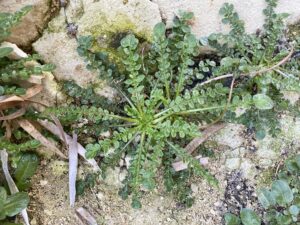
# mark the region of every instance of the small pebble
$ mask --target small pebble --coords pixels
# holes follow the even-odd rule
[[[46,180],[41,180],[40,183],[41,186],[44,186],[48,184],[48,181]]]

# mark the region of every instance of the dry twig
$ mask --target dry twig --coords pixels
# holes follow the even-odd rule
[[[264,68],[258,71],[256,71],[249,73],[242,74],[239,76],[246,76],[251,75],[249,76],[253,77],[257,75],[271,71],[285,64],[292,56],[294,52],[294,48],[292,46],[291,49],[288,55],[279,62],[273,66],[268,68]],[[212,82],[215,81],[228,78],[230,77],[234,77],[234,75],[232,74],[225,74],[227,75],[223,75],[216,77],[213,78],[201,83],[200,86],[203,86]]]
[[[82,207],[81,207],[77,209],[76,210],[76,214],[83,223],[85,224],[87,223],[89,225],[98,225],[96,220],[87,210]]]

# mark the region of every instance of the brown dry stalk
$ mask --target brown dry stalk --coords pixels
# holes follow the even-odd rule
[[[63,137],[59,128],[54,124],[53,123],[46,120],[38,120],[39,124],[55,135],[61,140],[63,141]],[[93,167],[94,171],[99,171],[100,169],[97,163],[94,159],[87,159],[85,156],[86,151],[83,146],[78,143],[76,144],[78,144],[77,149],[78,147],[78,154],[80,155]],[[71,144],[73,140],[71,136],[70,136],[64,132],[64,136],[66,137],[67,144],[69,145]]]
[[[226,126],[226,124],[224,123],[219,123],[212,125],[202,132],[202,136],[200,137],[194,138],[185,148],[186,151],[190,154],[201,144],[214,134]],[[175,171],[179,171],[183,170],[187,168],[187,164],[182,161],[180,161],[172,164],[172,168],[173,167]],[[203,157],[200,155],[194,157],[199,160],[200,164],[204,165],[208,163],[208,159],[207,157]]]
[[[36,129],[34,125],[27,120],[23,119],[20,119],[16,121],[25,131],[35,139],[37,140],[43,145],[56,154],[65,159],[67,159],[67,158],[53,143],[46,138]]]
[[[10,115],[2,116],[0,117],[0,121],[6,120],[10,120],[20,117],[25,114],[26,110],[25,108],[22,108],[18,110],[13,113],[9,114]]]
[[[292,46],[291,49],[288,55],[279,62],[273,66],[268,68],[264,68],[258,71],[256,71],[249,73],[242,74],[239,76],[246,76],[251,75],[249,76],[253,77],[257,75],[271,71],[279,67],[287,62],[292,56],[294,52],[294,48]],[[235,75],[231,74],[225,74],[227,75],[222,75],[208,80],[200,84],[200,86],[203,86],[217,80],[225,79],[226,78],[232,77]]]
[[[42,85],[35,85],[32,87],[28,88],[25,94],[20,96],[12,95],[14,96],[1,96],[0,103],[0,110],[4,110],[9,108],[13,108],[18,106],[23,108],[31,102],[37,103],[39,102],[31,101],[30,99],[41,92],[43,88]]]
[[[51,116],[51,117],[54,122],[58,128],[60,132],[60,136],[62,137],[62,140],[65,145],[66,148],[68,148],[68,143],[66,138],[65,133],[63,129],[63,127],[61,123],[58,118],[52,115]]]
[[[84,208],[83,207],[79,207],[81,208],[76,209],[76,214],[80,220],[83,224],[93,225],[97,225],[98,224],[96,220],[91,214],[91,213]]]
[[[200,137],[197,137],[192,140],[185,148],[186,151],[190,154],[200,145],[204,142],[210,137],[217,132],[226,126],[226,124],[224,123],[218,123],[213,125],[212,125],[206,129],[202,132]]]

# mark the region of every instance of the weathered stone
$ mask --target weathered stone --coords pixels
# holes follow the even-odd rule
[[[22,19],[20,23],[11,30],[11,34],[7,41],[14,43],[23,48],[30,48],[31,43],[39,37],[43,30],[47,25],[47,23],[59,8],[58,0],[48,1],[50,0],[1,0],[0,7],[0,12],[8,12],[12,13],[18,11],[23,7],[29,5],[33,6],[32,10],[26,15]]]
[[[62,93],[59,87],[59,86],[55,80],[53,74],[49,72],[44,72],[43,74],[44,78],[42,81],[43,89],[40,93],[33,97],[32,100],[34,100],[47,106],[52,106],[65,104],[66,102],[67,97]],[[40,104],[34,104],[35,108],[39,110],[39,111],[43,111],[44,107]]]
[[[228,32],[228,26],[223,25],[221,21],[222,17],[218,14],[220,9],[225,2],[232,3],[235,7],[240,16],[241,19],[245,21],[246,31],[253,33],[259,28],[261,28],[264,22],[264,16],[262,11],[266,6],[265,0],[251,0],[247,1],[233,0],[185,0],[154,0],[153,2],[157,3],[160,9],[163,18],[167,19],[167,24],[171,26],[174,16],[178,14],[179,10],[190,11],[195,14],[195,19],[193,22],[192,31],[199,37],[206,36],[216,32]],[[288,0],[280,0],[277,9],[278,12],[286,12],[290,14],[288,22],[293,23],[300,19],[300,1]]]
[[[122,186],[122,184],[119,178],[120,172],[120,168],[118,167],[113,168],[115,169],[109,168],[107,169],[106,174],[105,183],[112,186],[118,187]]]
[[[225,165],[227,169],[231,170],[235,170],[240,168],[241,163],[241,159],[239,158],[230,158],[226,160]]]
[[[293,105],[294,105],[298,102],[300,98],[300,94],[296,92],[288,91],[284,91],[283,94],[285,99],[286,99]]]
[[[198,188],[197,184],[193,183],[191,185],[191,189],[193,193],[193,194],[197,194],[199,191],[199,186]]]
[[[126,178],[128,174],[128,171],[124,169],[122,169],[119,175],[119,181],[122,183]]]
[[[131,163],[132,157],[133,156],[127,155],[126,155],[124,159],[125,161],[126,168],[129,169]]]
[[[226,145],[234,149],[241,146],[243,144],[244,140],[244,139],[241,134],[244,129],[244,126],[235,124],[228,124],[225,128],[220,131],[214,138],[214,139],[218,144],[222,145]]]
[[[107,42],[114,42],[109,37],[113,36],[117,38],[117,36],[121,33],[133,32],[137,35],[146,39],[150,39],[152,33],[152,29],[157,23],[161,21],[159,10],[157,5],[147,0],[132,0],[125,3],[121,0],[102,0],[92,3],[84,4],[84,13],[82,17],[78,22],[79,28],[79,32],[82,34],[90,34],[97,36],[101,38],[105,38],[104,35],[107,35]],[[114,43],[109,43],[112,45]]]
[[[66,14],[69,22],[75,22],[78,27],[78,35],[92,35],[98,39],[98,48],[104,51],[110,52],[114,55],[121,39],[128,33],[133,33],[142,38],[149,40],[151,37],[152,30],[155,24],[161,21],[159,10],[157,5],[147,0],[134,0],[130,1],[126,4],[121,0],[106,0],[94,1],[89,0],[85,1],[71,1],[66,10]],[[111,98],[114,94],[112,89],[108,88],[97,78],[99,74],[87,70],[83,59],[78,54],[76,50],[77,44],[75,39],[70,37],[66,33],[65,15],[62,9],[58,16],[51,21],[48,29],[38,41],[33,44],[34,48],[48,63],[52,63],[56,65],[54,73],[55,77],[60,80],[73,80],[79,85],[83,87],[93,83],[97,93],[104,96]]]
[[[82,86],[86,86],[94,82],[96,78],[96,74],[86,69],[84,63],[83,59],[79,56],[76,50],[77,46],[77,43],[75,39],[69,38],[67,34],[61,32],[57,33],[47,33],[36,42],[33,45],[34,49],[40,54],[47,63],[53,63],[56,67],[53,72],[55,76],[58,80],[74,80],[78,84]]]
[[[300,147],[300,143],[299,139],[300,133],[300,118],[295,118],[288,116],[284,116],[280,121],[281,127],[282,129],[281,134],[276,137],[272,138],[273,137],[268,136],[261,140],[257,141],[257,145],[258,149],[256,153],[260,166],[267,167],[272,166],[275,161],[279,159],[282,154],[290,153],[295,153],[296,149]]]
[[[300,146],[300,117],[295,117],[297,118],[288,115],[284,115],[280,121],[282,128],[283,137],[282,138],[282,143],[285,143],[285,145],[290,145],[292,144],[294,149],[299,148]]]
[[[274,139],[268,136],[263,139],[259,141],[258,142],[258,149],[256,153],[260,161],[260,164],[263,166],[269,166],[272,164],[272,160],[274,160],[278,158],[280,154],[279,149],[276,149],[274,145]],[[266,160],[267,159],[269,160]]]
[[[248,178],[246,179],[250,179],[253,178],[256,174],[257,171],[256,170],[254,164],[248,159],[244,159],[246,160],[243,160],[240,166],[241,172],[242,170],[243,177]]]

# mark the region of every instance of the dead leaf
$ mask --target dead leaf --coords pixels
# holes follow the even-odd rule
[[[59,128],[60,134],[66,147],[68,147],[68,143],[66,139],[65,133],[63,129],[62,125],[57,117],[56,117],[52,115],[51,117],[52,119],[55,123],[58,128]]]
[[[74,208],[76,196],[76,179],[77,175],[78,159],[78,154],[77,135],[75,134],[73,134],[73,139],[69,146],[69,194],[70,206]]]
[[[202,132],[200,137],[197,137],[192,140],[185,148],[186,151],[190,154],[201,144],[204,142],[211,136],[221,129],[225,127],[226,124],[224,123],[218,123],[209,127]]]
[[[15,107],[17,106],[21,106],[24,107],[24,103],[29,102],[31,101],[29,99],[33,97],[42,91],[43,88],[42,85],[36,85],[28,89],[24,95],[20,96],[12,95],[14,96],[2,96],[1,100],[0,101],[0,110],[2,110]]]
[[[38,121],[40,124],[41,125],[49,131],[58,137],[63,141],[63,137],[62,136],[59,128],[54,124],[53,123],[46,120],[38,120]],[[77,142],[78,146],[78,151],[79,155],[80,155],[93,167],[94,171],[99,171],[100,169],[97,163],[94,159],[87,159],[85,156],[86,151],[82,145],[78,143]],[[64,134],[66,138],[67,143],[69,144],[72,142],[72,138],[67,134],[64,131]]]
[[[192,140],[185,148],[186,151],[190,154],[201,144],[204,142],[211,136],[221,129],[225,127],[226,124],[224,123],[218,123],[209,127],[203,131],[201,137],[197,137]],[[182,161],[180,161],[172,164],[172,168],[173,167],[175,171],[179,171],[187,169],[187,164]],[[205,165],[208,163],[208,159],[207,157],[197,156],[196,159],[198,159],[201,165]]]
[[[34,85],[34,86],[27,89],[25,95],[19,96],[21,97],[25,100],[29,99],[41,92],[43,90],[43,86],[41,85]]]
[[[26,110],[25,108],[22,108],[20,109],[15,112],[5,116],[1,116],[0,119],[0,121],[3,120],[1,121],[6,120],[11,120],[19,117],[25,114]]]
[[[180,161],[178,162],[172,163],[172,166],[176,172],[179,171],[180,171],[184,170],[188,168],[188,164],[183,162],[184,161]],[[208,159],[210,158],[206,157],[202,157],[201,155],[198,156],[194,158],[197,159],[202,166],[207,165],[208,163]]]
[[[24,130],[34,138],[39,141],[40,141],[42,145],[43,145],[56,154],[65,159],[67,159],[67,158],[53,143],[46,138],[36,129],[34,125],[32,125],[28,120],[22,119],[18,119],[17,122]]]
[[[17,105],[20,105],[20,103],[24,102],[24,99],[18,96],[14,96],[16,95],[12,96],[2,96],[2,99],[0,101],[0,110],[6,109]]]
[[[79,207],[81,208],[76,209],[76,214],[84,224],[93,225],[98,225],[96,220],[87,210],[82,207]]]

